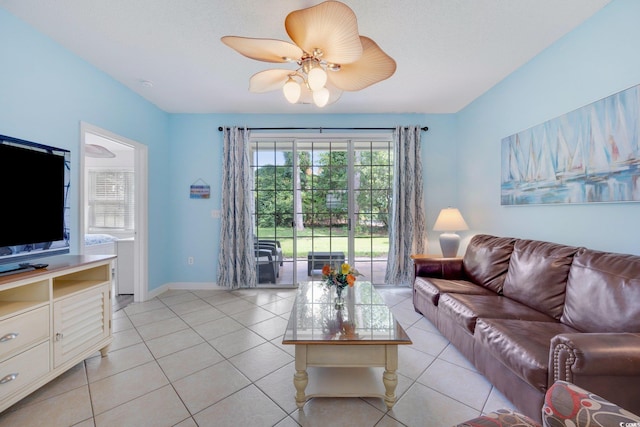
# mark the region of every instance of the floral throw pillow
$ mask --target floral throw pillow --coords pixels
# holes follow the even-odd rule
[[[573,384],[563,381],[557,381],[546,393],[542,414],[545,427],[623,427],[627,426],[640,427],[640,417],[608,401]]]

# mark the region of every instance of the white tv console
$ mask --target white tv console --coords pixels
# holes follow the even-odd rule
[[[39,260],[37,262],[49,264],[47,268],[0,277],[0,412],[4,410],[80,362],[98,351],[105,357],[112,339],[111,263],[116,256],[63,255]]]

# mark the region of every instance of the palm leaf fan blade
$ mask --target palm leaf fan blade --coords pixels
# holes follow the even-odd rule
[[[283,69],[271,69],[263,71],[254,74],[250,79],[249,91],[253,93],[262,93],[280,89],[286,82],[289,76],[292,72],[291,70]]]
[[[223,36],[221,41],[239,53],[251,59],[265,62],[280,63],[294,61],[298,60],[303,54],[302,50],[297,46],[289,42],[273,39],[253,38],[233,36]]]
[[[342,65],[340,70],[336,72],[328,72],[328,78],[331,83],[341,90],[350,91],[358,91],[388,78],[394,74],[396,69],[396,64],[394,60],[383,51],[379,47],[374,41],[366,37],[360,36],[364,50],[362,57],[354,63]]]
[[[334,1],[327,1],[312,7],[291,12],[285,19],[285,27],[287,32],[296,45],[309,54],[313,54],[315,49],[321,49],[323,53],[322,58],[328,62],[340,64],[355,62],[362,54],[363,48],[360,42],[356,16],[350,8],[342,3]]]

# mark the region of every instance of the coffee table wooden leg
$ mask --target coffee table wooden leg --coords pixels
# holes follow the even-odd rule
[[[388,409],[392,409],[396,401],[395,389],[396,389],[398,381],[396,371],[398,362],[397,345],[387,345],[385,349],[386,357],[385,370],[383,374],[383,383],[385,387],[385,396],[384,400]]]
[[[398,380],[395,371],[391,371],[385,370],[383,374],[383,381],[385,388],[385,396],[384,400],[386,405],[388,409],[392,409],[396,401],[395,388],[396,390]]]
[[[293,382],[296,389],[296,394],[295,398],[297,407],[301,408],[305,405],[306,399],[305,390],[308,383],[308,376],[306,370],[296,371]]]
[[[305,390],[308,383],[308,375],[306,371],[306,354],[307,352],[306,345],[296,345],[295,350],[295,366],[296,372],[293,381],[296,392],[295,398],[298,408],[302,408],[306,401],[306,397]]]

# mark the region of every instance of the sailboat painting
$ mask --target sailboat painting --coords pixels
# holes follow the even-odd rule
[[[640,85],[638,85],[503,139],[501,149],[502,164],[501,189],[501,205],[508,205],[625,202],[640,201]]]

